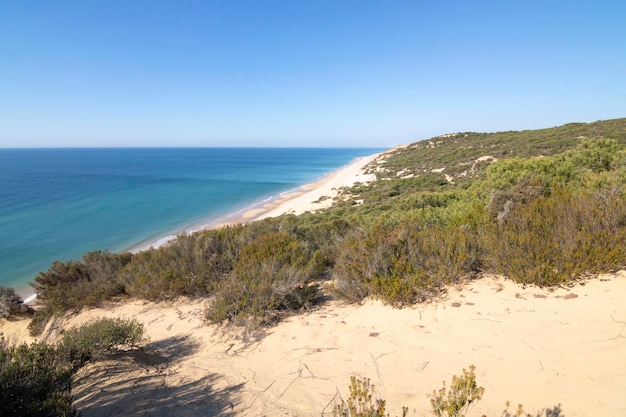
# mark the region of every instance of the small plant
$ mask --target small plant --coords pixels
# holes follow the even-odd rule
[[[31,336],[37,336],[41,335],[45,328],[48,323],[52,317],[52,312],[48,309],[36,310],[28,326],[29,332]]]
[[[533,417],[529,414],[526,414],[526,416],[524,416],[524,411],[523,406],[522,404],[518,404],[518,406],[514,414],[509,413],[510,402],[508,401],[505,403],[506,407],[502,414],[502,417]],[[539,417],[542,415],[540,414],[537,416]]]
[[[431,404],[434,414],[438,417],[460,417],[465,416],[472,404],[481,399],[485,389],[476,385],[475,366],[471,365],[468,373],[464,368],[462,376],[453,376],[452,382],[448,391],[444,380],[443,387],[438,391],[433,391],[433,397],[431,400]]]
[[[60,344],[59,348],[75,369],[79,368],[91,359],[98,359],[106,355],[122,350],[128,350],[136,346],[141,340],[143,335],[144,329],[143,325],[135,320],[116,319],[104,318],[78,328],[73,328],[66,331]]]
[[[346,402],[342,399],[340,404],[336,405],[333,415],[336,417],[388,417],[389,415],[385,413],[386,401],[382,399],[373,399],[375,392],[374,385],[371,384],[369,378],[360,379],[353,376],[350,378],[349,397]],[[408,411],[408,407],[403,407],[403,417],[407,415]]]

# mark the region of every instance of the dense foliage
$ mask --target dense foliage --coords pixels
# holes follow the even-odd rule
[[[169,245],[136,254],[87,253],[81,261],[57,262],[36,278],[35,288],[47,308],[39,317],[88,306],[95,306],[110,298],[130,296],[153,300],[170,299],[179,296],[208,297],[206,315],[210,321],[253,319],[268,323],[284,313],[305,309],[322,299],[320,283],[330,279],[337,294],[356,302],[370,295],[399,306],[420,302],[440,292],[448,284],[484,272],[499,273],[524,284],[557,285],[583,275],[626,267],[626,206],[623,193],[626,180],[626,118],[586,124],[574,123],[555,128],[524,132],[468,133],[445,135],[388,151],[368,168],[379,180],[342,189],[332,208],[299,216],[288,215],[244,225],[183,235]]]
[[[90,360],[101,357],[105,354],[131,348],[140,341],[144,327],[135,321],[103,319],[76,329],[68,330],[61,341],[56,346],[38,342],[31,345],[8,346],[4,340],[0,338],[0,415],[8,417],[13,416],[61,417],[74,416],[78,414],[72,404],[71,391],[72,375]]]
[[[0,318],[6,318],[19,313],[20,309],[20,305],[22,301],[20,297],[16,294],[14,289],[9,287],[0,286]]]

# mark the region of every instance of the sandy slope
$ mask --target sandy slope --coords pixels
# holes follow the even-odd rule
[[[565,416],[626,416],[626,272],[585,282],[570,289],[547,290],[527,288],[491,276],[451,290],[446,298],[417,308],[397,310],[372,300],[361,306],[332,301],[317,310],[290,319],[264,332],[251,333],[207,325],[203,322],[203,300],[156,304],[136,301],[105,309],[94,309],[56,323],[56,328],[83,323],[100,316],[134,317],[146,325],[148,339],[144,351],[120,356],[114,360],[88,366],[76,376],[74,395],[85,416],[195,416],[218,415],[255,416],[308,416],[331,415],[331,404],[338,391],[345,396],[350,375],[369,376],[387,401],[393,416],[403,404],[409,407],[412,415],[429,415],[429,394],[463,368],[476,364],[478,382],[487,389],[485,396],[469,415],[500,416],[506,400],[523,403],[529,412],[560,405]]]
[[[487,389],[484,398],[468,415],[500,416],[506,400],[523,403],[529,413],[561,404],[563,416],[622,416],[626,413],[626,272],[585,282],[570,289],[546,290],[524,287],[490,276],[449,291],[447,298],[411,309],[396,310],[373,300],[359,307],[333,300],[316,310],[287,320],[263,332],[248,332],[204,324],[203,318],[204,301],[179,300],[175,303],[153,303],[134,301],[104,309],[94,309],[54,322],[42,339],[53,342],[61,329],[106,316],[136,318],[147,326],[146,348],[83,368],[75,378],[73,395],[84,416],[310,416],[331,415],[332,403],[337,394],[346,395],[350,375],[369,376],[388,403],[392,417],[404,404],[410,408],[410,415],[429,415],[429,395],[463,368],[475,363],[479,383]],[[364,159],[258,212],[248,214],[248,219],[291,211],[298,213],[316,208],[321,195],[333,196],[339,186],[363,179]],[[24,340],[26,321],[8,322],[0,322],[0,330],[11,340]]]

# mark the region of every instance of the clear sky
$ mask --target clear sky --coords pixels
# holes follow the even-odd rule
[[[495,0],[491,1],[453,0],[372,1],[368,0],[252,0],[194,1],[122,0],[36,1],[23,0],[0,2],[0,147],[113,146],[344,146],[389,147],[452,132],[534,129],[574,122],[626,117],[626,1]]]

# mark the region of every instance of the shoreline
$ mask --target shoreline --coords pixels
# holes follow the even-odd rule
[[[330,173],[319,180],[299,187],[291,191],[287,191],[280,194],[274,199],[259,204],[261,207],[253,207],[245,211],[233,222],[228,222],[216,225],[215,227],[220,227],[231,224],[246,223],[287,214],[299,215],[308,212],[314,212],[332,206],[334,198],[338,196],[340,188],[352,186],[359,182],[366,183],[375,180],[375,174],[365,174],[364,170],[366,166],[378,158],[382,153],[357,158],[351,163]]]
[[[363,172],[366,166],[375,160],[386,151],[370,155],[356,158],[349,164],[328,173],[316,181],[302,185],[293,189],[284,191],[277,195],[241,207],[216,218],[209,218],[191,225],[170,235],[153,239],[149,239],[120,252],[128,251],[134,254],[139,252],[156,248],[169,243],[182,233],[191,233],[239,224],[243,224],[288,213],[301,214],[310,211],[314,211],[329,207],[339,192],[339,188],[353,185],[357,182],[369,182],[376,178],[373,174],[367,174]],[[36,294],[32,293],[23,298],[23,304],[28,305],[36,300]],[[321,202],[316,203],[323,195],[328,198]]]
[[[181,233],[191,233],[233,225],[246,223],[287,214],[299,215],[309,211],[313,212],[331,206],[341,187],[351,186],[358,182],[369,182],[375,179],[375,174],[367,174],[363,172],[366,166],[375,160],[386,151],[362,157],[358,157],[348,164],[328,173],[317,180],[280,193],[276,195],[243,206],[218,217],[205,219],[167,236],[148,240],[133,246],[127,251],[134,253],[162,246],[173,240]],[[321,197],[329,197],[322,201],[318,201]]]

